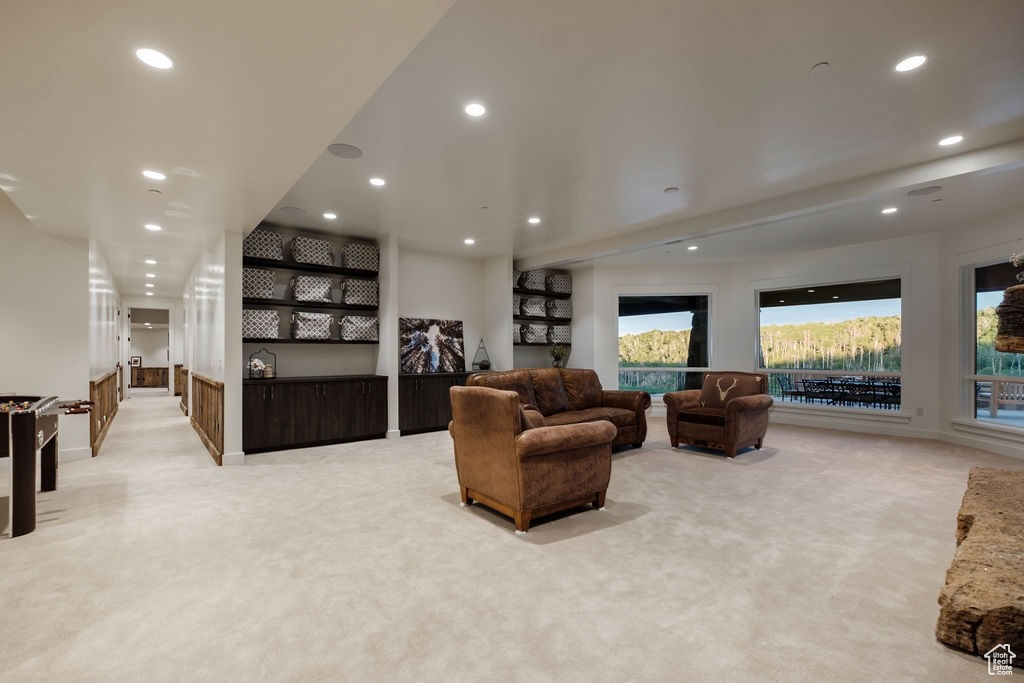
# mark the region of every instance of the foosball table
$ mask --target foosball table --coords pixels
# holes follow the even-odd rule
[[[0,458],[9,457],[10,477],[9,517],[11,538],[33,532],[36,526],[36,455],[40,457],[40,491],[53,491],[57,489],[58,447],[58,416],[64,414],[87,414],[91,411],[92,401],[66,401],[56,397],[16,396],[0,396]]]

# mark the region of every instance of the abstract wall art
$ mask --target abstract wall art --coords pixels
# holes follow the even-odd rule
[[[440,320],[416,318],[399,318],[400,342],[400,354],[401,374],[417,373],[465,372],[465,357],[462,321]]]

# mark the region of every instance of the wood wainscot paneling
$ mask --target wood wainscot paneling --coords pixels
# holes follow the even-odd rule
[[[132,387],[168,387],[168,371],[166,367],[132,367]]]
[[[174,364],[174,396],[180,396],[183,390],[185,379],[183,375],[183,364]]]
[[[90,419],[90,442],[93,458],[99,454],[100,447],[108,431],[110,424],[118,409],[118,370],[115,369],[89,381],[89,399],[94,403]]]
[[[182,367],[180,371],[181,387],[181,397],[180,408],[185,416],[189,416],[189,388],[190,384],[189,379],[189,372],[187,368]]]
[[[191,424],[218,465],[222,465],[222,459],[224,447],[224,382],[197,374],[192,372],[192,409]]]

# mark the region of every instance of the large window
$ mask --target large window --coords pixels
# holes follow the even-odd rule
[[[642,389],[654,394],[701,386],[702,371],[709,366],[708,295],[645,295],[645,296],[619,296],[619,389]]]
[[[780,401],[847,407],[899,410],[901,401],[901,291],[899,278],[875,281],[813,286],[760,292],[759,365],[770,373],[770,393]]]
[[[974,306],[975,312],[974,373],[969,379],[973,394],[973,416],[980,421],[1024,428],[1024,354],[999,352],[994,349],[997,324],[995,307],[1001,302],[1004,288],[1018,284],[1016,277],[1017,270],[1007,262],[974,268]]]

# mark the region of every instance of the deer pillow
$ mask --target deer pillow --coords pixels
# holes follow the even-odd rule
[[[744,375],[714,374],[707,374],[705,378],[700,402],[703,407],[723,409],[728,401],[737,397],[751,395],[756,395],[760,393],[760,377]]]

